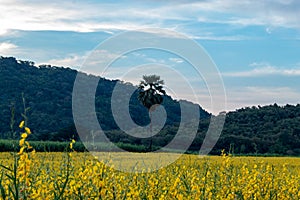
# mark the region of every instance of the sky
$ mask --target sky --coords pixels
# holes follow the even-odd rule
[[[14,56],[18,59],[34,61],[36,65],[47,64],[82,69],[81,67],[89,57],[103,42],[125,32],[134,31],[138,29],[159,28],[177,32],[194,41],[205,50],[215,64],[223,82],[226,96],[226,112],[248,106],[268,105],[276,103],[280,105],[300,103],[300,1],[296,0],[209,0],[190,1],[186,0],[170,1],[147,0],[143,1],[99,1],[95,0],[81,1],[74,0],[70,1],[0,0],[0,56]],[[186,99],[198,103],[209,112],[216,113],[222,111],[217,105],[213,106],[208,85],[205,81],[205,77],[196,76],[191,66],[180,55],[154,50],[144,49],[122,55],[118,60],[111,64],[110,70],[104,74],[99,74],[111,79],[119,79],[137,84],[140,78],[132,76],[132,71],[140,71],[139,75],[153,70],[161,72],[161,78],[164,79],[168,94],[178,99]],[[99,51],[100,59],[108,59],[112,55],[107,52]],[[174,69],[184,78],[179,81],[169,69]],[[193,93],[185,87],[193,87]],[[187,80],[188,84],[180,83]]]

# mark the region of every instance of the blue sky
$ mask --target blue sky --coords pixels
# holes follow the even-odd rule
[[[27,1],[15,0],[8,1],[0,0],[0,56],[13,56],[18,59],[31,60],[38,64],[48,64],[60,66],[67,66],[78,69],[93,49],[100,43],[109,38],[124,32],[144,28],[163,28],[179,32],[194,40],[203,47],[215,62],[223,79],[227,97],[227,110],[234,110],[245,106],[262,105],[277,103],[281,105],[300,103],[300,0],[245,0],[237,1],[233,0],[167,1],[148,0],[142,1],[62,1],[54,0],[50,2],[31,0]],[[166,53],[146,51],[141,51],[125,56],[113,65],[117,67],[121,66],[127,69],[134,65],[154,63],[187,69],[187,65],[177,56]],[[201,79],[193,83],[197,88],[198,102],[208,111],[216,113],[222,110],[212,108],[210,98]],[[192,100],[189,94],[183,89],[176,92],[178,98],[183,98]],[[194,80],[193,73],[186,70],[186,79]],[[112,69],[112,74],[107,74],[107,78],[120,78]],[[127,81],[137,83],[138,81],[129,76]]]

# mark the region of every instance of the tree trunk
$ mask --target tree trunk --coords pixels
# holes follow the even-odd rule
[[[149,150],[151,153],[152,149],[152,111],[149,110],[150,114],[150,136],[151,134],[150,139]]]

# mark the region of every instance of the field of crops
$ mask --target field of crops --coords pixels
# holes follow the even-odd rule
[[[144,173],[137,173],[137,167],[133,168],[131,173],[115,170],[111,163],[100,162],[88,153],[78,153],[74,152],[68,153],[29,153],[24,152],[20,154],[0,153],[0,176],[1,190],[0,195],[1,199],[234,199],[300,199],[300,158],[267,158],[245,157],[233,157],[225,155],[201,157],[194,155],[183,155],[174,163],[157,171],[147,172],[151,169],[144,169]],[[128,153],[109,153],[120,158],[118,164],[125,164],[123,157],[129,163]],[[159,153],[159,160],[167,159],[172,154]],[[143,157],[143,153],[138,156]],[[154,164],[158,161],[153,160]]]

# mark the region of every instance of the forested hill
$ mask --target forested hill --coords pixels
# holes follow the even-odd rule
[[[42,66],[36,67],[33,62],[27,61],[19,61],[12,57],[8,58],[0,57],[0,138],[12,138],[12,134],[10,126],[12,115],[12,111],[15,110],[14,117],[14,130],[18,130],[18,124],[22,118],[21,113],[23,112],[22,95],[23,92],[26,102],[26,106],[30,108],[27,114],[29,121],[29,127],[33,130],[34,134],[30,134],[31,140],[56,140],[60,141],[69,140],[76,131],[74,125],[72,114],[72,93],[74,81],[78,72],[74,69],[49,66]],[[276,104],[265,106],[256,106],[239,109],[226,114],[226,119],[222,134],[212,152],[214,154],[218,154],[222,148],[233,153],[242,154],[269,154],[300,155],[300,105],[291,105],[279,106]],[[116,143],[135,145],[146,147],[149,145],[149,140],[132,137],[127,135],[119,130],[113,119],[111,111],[110,102],[111,94],[117,81],[100,78],[96,94],[95,103],[98,120],[110,140]],[[160,147],[165,145],[173,139],[177,132],[180,119],[180,111],[179,102],[174,100],[170,97],[166,96],[163,103],[167,113],[167,121],[165,126],[161,132],[152,138],[154,147]],[[149,123],[149,118],[147,110],[137,101],[137,92],[132,95],[130,102],[130,113],[134,121],[140,125],[145,125]],[[193,151],[199,150],[207,130],[210,120],[211,115],[200,107],[200,118],[198,132],[197,136],[189,149]],[[123,87],[134,87],[132,84],[126,83]]]
[[[300,155],[300,104],[280,106],[273,104],[275,105],[242,108],[227,114],[225,124],[221,138],[216,148],[220,148],[223,146],[228,146],[232,145],[237,153],[272,153],[279,154]]]
[[[72,69],[45,65],[37,67],[30,61],[21,61],[11,57],[0,57],[0,123],[0,138],[11,138],[10,124],[12,115],[11,110],[15,109],[14,119],[15,118],[14,130],[17,130],[17,124],[21,119],[21,113],[23,112],[22,95],[23,92],[26,102],[26,107],[30,108],[27,113],[29,120],[29,125],[35,134],[33,139],[44,140],[68,140],[75,131],[72,115],[72,94],[74,81],[78,72]],[[95,101],[97,116],[103,130],[117,130],[118,128],[113,119],[110,104],[110,100],[113,89],[117,81],[100,78],[96,94]],[[130,113],[133,119],[137,124],[144,125],[149,123],[149,116],[146,109],[137,100],[137,90],[133,95],[130,101]],[[180,111],[179,102],[173,99],[169,96],[165,96],[163,104],[168,114],[166,124],[171,126],[180,123]],[[201,118],[207,118],[211,115],[199,106]],[[128,83],[123,83],[123,87],[135,87]],[[94,76],[85,74],[85,76]]]

